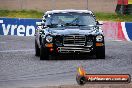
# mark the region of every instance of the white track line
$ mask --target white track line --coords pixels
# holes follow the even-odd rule
[[[129,41],[131,41],[128,36],[125,25],[125,22],[121,22],[122,28],[124,34],[126,39]]]
[[[23,52],[34,51],[34,49],[25,49],[21,50],[6,50],[0,51],[0,53],[3,52]]]

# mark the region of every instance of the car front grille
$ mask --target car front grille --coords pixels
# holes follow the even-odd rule
[[[90,52],[92,50],[88,47],[82,47],[84,48],[78,47],[58,47],[58,51],[61,53],[76,53],[74,52],[83,53]]]
[[[64,46],[84,46],[86,41],[86,36],[82,35],[67,35],[69,36],[64,36],[63,42]]]

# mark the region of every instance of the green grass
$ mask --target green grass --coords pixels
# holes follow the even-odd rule
[[[14,11],[4,10],[0,10],[0,17],[7,17],[12,18],[10,17],[17,18],[41,18],[43,14],[43,12],[39,12],[34,10],[26,11],[28,10]]]
[[[95,13],[96,17],[98,20],[107,21],[113,21],[124,22],[122,21],[128,22],[132,22],[132,15],[118,15],[115,13]]]
[[[28,10],[14,11],[4,10],[0,10],[0,17],[7,17],[12,18],[10,17],[15,18],[41,18],[43,14],[43,12],[35,11],[36,10],[32,10],[26,11]],[[95,12],[95,17],[96,15],[97,20],[106,21],[121,21],[132,22],[132,15],[118,15],[114,13],[109,13]]]

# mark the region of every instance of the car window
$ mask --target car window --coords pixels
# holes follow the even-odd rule
[[[46,18],[46,25],[54,25],[54,27],[57,27],[62,26],[60,27],[67,26],[83,26],[96,25],[96,21],[94,17],[95,16],[90,15],[92,14],[78,13],[56,13],[58,14],[53,14]]]

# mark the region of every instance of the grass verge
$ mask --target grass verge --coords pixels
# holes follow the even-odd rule
[[[15,18],[41,18],[43,14],[43,12],[37,12],[39,11],[31,10],[27,11],[27,10],[16,11],[12,10],[14,11],[4,10],[0,10],[0,17],[4,17]]]
[[[95,15],[98,20],[107,21],[112,21],[125,22],[132,22],[132,15],[118,15],[115,13],[95,13]]]
[[[28,10],[14,11],[4,10],[0,10],[0,17],[4,17],[15,18],[41,18],[43,14],[43,12],[35,11],[36,10],[32,10],[26,11]],[[95,12],[95,17],[96,15],[97,20],[108,21],[119,21],[132,22],[132,15],[118,15],[114,13],[109,13]]]

